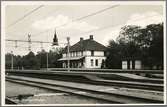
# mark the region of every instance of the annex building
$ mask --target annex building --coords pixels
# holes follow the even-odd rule
[[[106,57],[105,55],[106,51],[106,47],[103,45],[94,40],[93,35],[90,35],[89,39],[84,40],[83,38],[80,38],[80,41],[75,44],[71,46],[70,45],[69,52],[69,57],[68,59],[67,51],[67,47],[65,48],[61,59],[58,60],[63,62],[62,63],[63,68],[67,68],[67,61],[70,60],[70,68],[101,68],[103,65],[105,61]]]

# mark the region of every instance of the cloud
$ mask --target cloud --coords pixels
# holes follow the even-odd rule
[[[35,21],[32,25],[35,29],[41,30],[45,30],[57,27],[58,26],[65,24],[68,22],[70,22],[70,20],[67,16],[59,15],[56,17],[51,16],[44,19],[39,20]]]
[[[109,30],[112,30],[104,35],[103,43],[104,45],[108,45],[108,43],[111,39],[112,40],[116,41],[117,36],[118,37],[120,30],[122,26],[123,25],[118,25],[120,26],[116,26]]]
[[[32,25],[35,29],[41,30],[45,30],[55,28],[57,27],[62,30],[68,30],[70,29],[84,31],[89,31],[94,29],[98,29],[98,27],[96,26],[91,25],[86,22],[72,22],[72,20],[67,16],[61,15],[59,15],[56,17],[51,16],[44,19],[39,20],[34,22]],[[62,25],[64,26],[61,26]]]
[[[86,32],[89,31],[96,29],[100,28],[99,27],[91,25],[85,22],[75,22],[71,23],[63,27],[60,28],[63,29],[67,29],[65,30],[69,29],[78,30]]]
[[[129,19],[126,23],[126,25],[138,25],[142,27],[144,27],[150,24],[156,24],[162,22],[163,22],[163,16],[160,14],[156,12],[147,12],[142,14],[136,13],[138,14],[133,14],[132,17],[131,15]]]
[[[125,26],[126,25],[138,25],[142,27],[145,27],[150,24],[156,24],[162,22],[163,22],[163,16],[160,14],[156,12],[145,12],[147,13],[139,14],[139,13],[131,15],[129,19],[124,23],[126,24],[122,24],[114,27],[110,29],[110,32],[106,33],[106,35],[104,37],[103,42],[106,46],[108,43],[108,41],[114,39],[112,40],[116,40],[116,39],[119,35],[119,33],[121,29],[121,27]]]

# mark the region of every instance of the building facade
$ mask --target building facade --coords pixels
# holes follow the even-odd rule
[[[122,62],[122,69],[142,69],[142,64],[141,60],[131,60],[127,61],[129,60],[125,60],[123,61]]]
[[[90,38],[85,40],[82,38],[79,39],[81,40],[72,46],[70,46],[69,51],[69,58],[67,52],[67,47],[65,48],[62,56],[64,56],[58,61],[62,61],[62,64],[63,68],[67,68],[67,62],[69,59],[70,63],[70,68],[101,68],[104,63],[106,58],[105,55],[106,47],[103,45],[97,42],[93,39],[93,35],[90,35]]]
[[[127,57],[125,58],[126,57],[122,58],[122,69],[142,69],[143,67],[142,62],[140,57]]]

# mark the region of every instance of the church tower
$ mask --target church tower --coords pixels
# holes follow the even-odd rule
[[[53,40],[53,44],[51,45],[58,45],[58,40],[56,32],[56,29],[55,31]]]

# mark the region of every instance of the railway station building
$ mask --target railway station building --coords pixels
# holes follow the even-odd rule
[[[69,56],[68,58],[67,51],[67,47],[64,49],[63,54],[61,59],[58,60],[63,62],[62,63],[63,68],[67,68],[67,62],[69,59],[70,63],[70,68],[102,68],[102,66],[103,66],[106,59],[105,53],[107,48],[103,45],[94,40],[93,35],[90,35],[89,39],[84,40],[81,36],[80,41],[75,44],[71,46],[70,45],[69,52]]]

